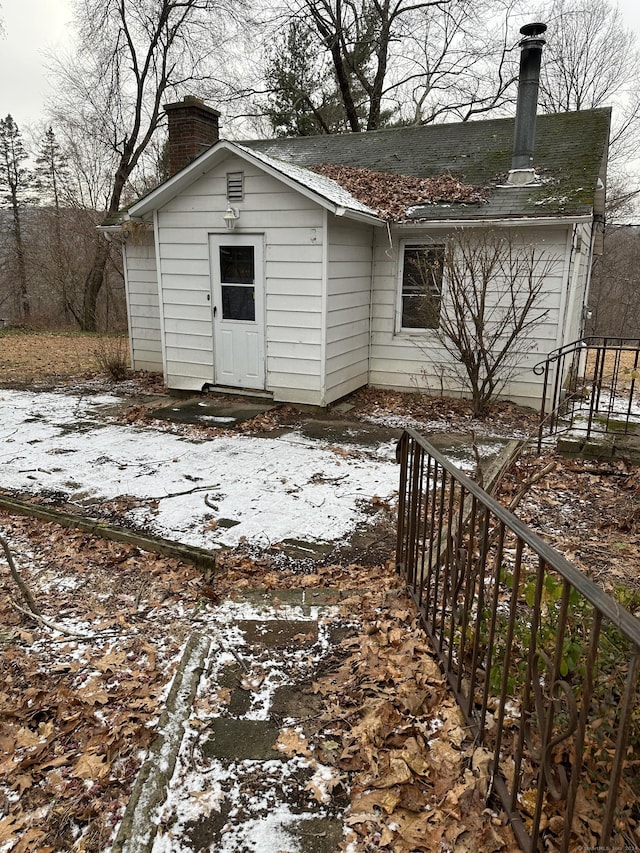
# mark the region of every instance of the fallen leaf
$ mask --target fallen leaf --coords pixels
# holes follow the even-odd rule
[[[425,777],[431,773],[432,765],[427,761],[423,752],[415,738],[408,738],[405,743],[402,755],[403,759],[411,769],[417,775]]]
[[[108,703],[109,699],[108,693],[101,682],[97,677],[89,680],[85,685],[77,690],[77,694],[82,701],[90,705],[103,705]]]
[[[371,791],[357,795],[352,799],[351,806],[351,814],[356,815],[362,813],[370,813],[375,807],[381,810],[388,814],[392,814],[400,801],[400,794],[399,789],[395,788],[384,789]]]
[[[240,687],[247,691],[257,691],[262,684],[266,676],[266,672],[262,671],[255,671],[248,674],[244,675],[240,681]]]
[[[108,774],[110,766],[104,757],[92,754],[88,754],[82,756],[74,766],[73,771],[76,775],[83,779],[87,779],[96,780],[102,778]]]
[[[331,795],[335,787],[342,783],[342,775],[334,769],[323,766],[319,766],[316,770],[313,776],[306,784],[305,789],[311,791],[318,802],[323,803],[330,803],[332,798]]]
[[[41,738],[39,734],[25,727],[20,727],[15,735],[16,747],[28,749],[37,746],[41,744]]]
[[[489,765],[493,759],[493,754],[482,747],[478,747],[474,752],[472,756],[472,770],[476,778],[476,786],[482,797],[486,797],[488,791],[490,779]]]
[[[12,840],[17,840],[17,834],[25,824],[28,818],[26,815],[10,815],[0,819],[0,843],[3,844]],[[13,848],[8,848],[6,849],[10,850]]]
[[[425,790],[419,784],[407,784],[399,787],[399,791],[400,797],[398,805],[402,808],[409,811],[417,813],[422,813],[427,805],[429,798]]]
[[[285,728],[279,734],[276,744],[276,748],[281,751],[290,756],[298,754],[299,755],[309,756],[311,752],[308,742],[304,734],[293,729],[289,728]]]
[[[391,757],[389,761],[389,767],[383,774],[370,781],[371,786],[377,788],[387,788],[409,782],[412,778],[411,770],[403,758],[397,757]]]
[[[12,790],[17,790],[21,794],[26,790],[32,786],[33,782],[33,778],[30,774],[25,773],[17,775],[12,783]]]
[[[17,845],[12,848],[13,853],[29,853],[34,850],[41,851],[42,849],[40,842],[43,840],[44,834],[43,830],[39,827],[29,827],[23,832]]]
[[[127,659],[127,652],[124,650],[112,650],[97,660],[92,660],[92,664],[94,667],[102,672],[121,670]]]

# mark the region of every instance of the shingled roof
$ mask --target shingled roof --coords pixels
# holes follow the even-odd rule
[[[537,116],[534,164],[538,178],[537,184],[523,187],[504,186],[511,164],[514,123],[512,118],[390,129],[361,133],[244,141],[242,145],[257,153],[304,168],[323,165],[336,165],[367,168],[378,172],[426,178],[450,174],[464,184],[486,189],[486,201],[474,204],[441,202],[413,207],[406,218],[423,220],[450,219],[479,219],[588,215],[599,210],[603,200],[596,197],[599,177],[604,181],[611,111],[606,108]]]

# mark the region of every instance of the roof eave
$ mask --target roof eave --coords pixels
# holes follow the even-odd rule
[[[379,216],[361,211],[334,205],[335,209],[331,211],[336,216],[350,219],[381,227],[385,227],[386,221]]]
[[[320,205],[335,215],[381,225],[384,224],[382,219],[375,214],[338,204],[327,198],[319,192],[308,187],[304,183],[293,178],[265,161],[260,157],[253,155],[251,151],[241,146],[233,146],[237,154],[263,171],[309,199]]]
[[[121,233],[123,229],[122,228],[122,222],[117,224],[108,224],[106,225],[102,224],[95,226],[97,230],[101,232],[106,234],[111,233]]]
[[[541,216],[522,216],[475,218],[471,219],[467,218],[463,219],[449,218],[407,220],[402,222],[391,223],[393,227],[402,230],[414,229],[418,227],[438,228],[473,227],[480,227],[488,225],[504,226],[513,225],[528,225],[578,224],[591,222],[594,217],[590,214],[569,214],[571,215]]]

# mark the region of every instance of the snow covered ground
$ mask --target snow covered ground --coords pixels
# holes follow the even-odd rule
[[[103,502],[127,496],[135,499],[126,516],[128,522],[167,538],[210,549],[242,543],[263,547],[291,538],[313,541],[334,541],[346,536],[362,520],[373,499],[392,500],[398,488],[399,470],[394,460],[395,446],[392,441],[373,448],[345,448],[305,437],[296,430],[274,438],[230,434],[204,440],[176,435],[164,430],[117,424],[104,413],[120,400],[115,396],[1,390],[0,395],[0,452],[1,488],[27,493],[62,493],[71,502],[79,503],[87,513]]]

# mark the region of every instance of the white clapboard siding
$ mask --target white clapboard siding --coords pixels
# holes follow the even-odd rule
[[[312,312],[303,310],[292,310],[288,311],[267,311],[267,316],[269,320],[267,340],[291,340],[292,330],[299,329],[300,331],[301,339],[308,340],[308,335],[312,333],[319,332],[320,342],[322,339],[321,328],[316,317]],[[271,323],[271,314],[276,315]]]
[[[316,204],[245,161],[232,156],[193,183],[158,212],[158,226],[168,382],[170,387],[199,390],[203,384],[214,382],[214,352],[209,251],[209,234],[225,234],[223,216],[228,204],[226,197],[226,172],[244,171],[244,200],[232,204],[240,212],[234,233],[263,236],[264,252],[266,390],[271,391],[275,398],[321,404],[323,301],[323,210]]]
[[[293,358],[300,361],[314,362],[317,358],[317,344],[310,341],[275,341],[271,340],[267,342],[267,349],[269,357],[274,358]]]
[[[367,384],[368,380],[369,338],[369,326],[372,278],[373,227],[329,215],[328,232],[328,261],[327,290],[325,404],[329,403]]]
[[[300,363],[296,365],[301,370],[289,373],[280,372],[278,378],[278,386],[274,392],[274,399],[280,401],[313,403],[313,400],[318,398],[322,390],[319,376],[304,370],[304,365]]]
[[[370,384],[401,390],[427,389],[433,392],[463,392],[460,383],[454,380],[457,369],[454,357],[439,344],[436,331],[412,332],[396,331],[398,306],[400,242],[396,234],[391,254],[386,234],[377,236],[374,254],[374,295],[371,326]],[[541,265],[547,264],[544,288],[539,305],[546,313],[518,345],[516,373],[500,395],[525,405],[539,405],[543,381],[533,373],[531,368],[557,346],[564,309],[568,275],[567,228],[520,228],[515,234],[528,244],[532,242],[536,245]],[[439,235],[434,232],[431,236],[437,243]],[[418,235],[403,235],[412,239],[419,239]],[[443,296],[446,301],[446,283]]]
[[[292,249],[290,243],[277,243],[269,242],[266,246],[265,254],[266,260],[274,264],[282,264],[289,265],[292,257]],[[322,263],[322,245],[304,243],[297,246],[295,252],[298,263],[318,265]],[[276,234],[280,239],[286,235],[281,234],[282,229],[274,229],[269,235],[271,241]],[[274,275],[272,266],[269,274]]]
[[[204,313],[201,301],[194,305],[190,305],[183,302],[170,302],[166,301],[164,305],[164,310],[165,326],[172,321],[177,323],[192,320],[210,323],[212,319],[209,308]]]
[[[157,339],[159,347],[160,345],[160,336],[158,330],[158,318],[142,314],[136,318],[136,336],[146,340],[152,340]]]
[[[135,241],[131,239],[127,246],[125,261],[125,279],[128,307],[129,334],[133,369],[155,372],[163,372],[160,314],[154,241],[152,231],[137,232]]]
[[[189,261],[198,260],[204,261],[208,264],[208,246],[203,246],[197,243],[183,242],[185,243],[167,243],[161,244],[159,248],[161,259],[171,259],[175,261],[181,259]]]
[[[161,259],[161,264],[163,277],[169,278],[171,276],[175,276],[178,281],[185,279],[189,280],[185,285],[185,289],[189,289],[188,285],[191,283],[191,279],[195,276],[200,276],[206,279],[209,277],[209,263],[208,258],[197,259],[195,258],[173,258],[166,257]]]
[[[297,281],[299,282],[308,280],[318,282],[318,271],[319,265],[316,261],[308,262],[297,258],[294,264],[290,258],[282,261],[268,260],[268,276],[267,280],[271,282],[280,280],[285,281]]]
[[[333,343],[339,343],[352,337],[357,337],[360,341],[363,334],[368,337],[370,324],[369,317],[369,310],[368,306],[362,306],[358,311],[354,311],[350,319],[346,322],[341,324],[335,323],[328,328],[326,333],[327,351]]]
[[[574,250],[572,254],[572,264],[569,276],[569,289],[567,299],[567,320],[562,342],[562,346],[582,338],[585,318],[584,306],[586,306],[589,291],[591,259],[590,255],[591,235],[591,226],[582,224],[577,226],[574,238]]]
[[[145,292],[139,289],[131,295],[130,300],[131,305],[135,306],[139,306],[140,310],[133,313],[141,317],[147,317],[154,316],[156,320],[160,312],[158,306],[159,302],[158,295],[152,291],[156,283],[147,282],[148,288]]]
[[[320,314],[322,306],[322,297],[319,295],[311,295],[306,292],[300,292],[294,296],[289,293],[272,293],[270,287],[267,292],[267,312],[282,312],[282,314],[292,313],[304,313],[314,315]],[[276,286],[273,279],[269,279],[269,285]]]

